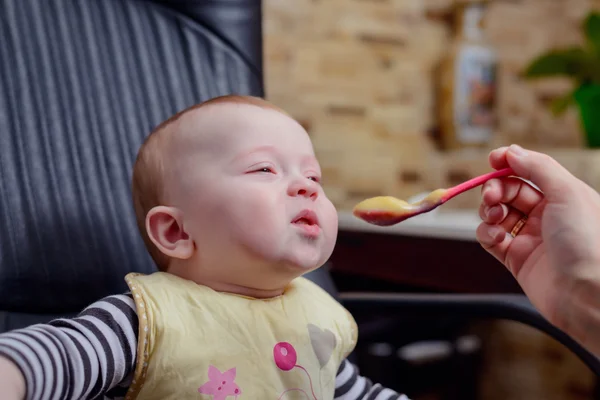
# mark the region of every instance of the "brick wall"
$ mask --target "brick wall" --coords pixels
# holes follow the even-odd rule
[[[406,198],[419,192],[452,185],[472,176],[488,171],[487,150],[440,152],[430,137],[437,127],[434,111],[437,99],[435,95],[435,71],[452,38],[451,0],[264,0],[266,97],[287,110],[305,126],[311,135],[324,171],[325,190],[339,208],[348,209],[365,197],[383,194]],[[515,142],[552,153],[583,179],[600,188],[600,160],[596,152],[579,150],[583,142],[575,109],[557,119],[546,110],[549,101],[569,88],[569,83],[559,79],[543,82],[527,82],[518,77],[519,71],[537,54],[552,47],[578,43],[582,40],[579,28],[580,20],[593,7],[600,8],[600,0],[490,0],[486,24],[487,35],[500,55],[498,108],[500,119],[493,146]],[[446,208],[474,207],[478,196],[473,192],[451,201]]]

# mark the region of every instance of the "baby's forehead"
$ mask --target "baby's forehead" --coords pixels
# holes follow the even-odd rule
[[[223,111],[227,111],[227,105],[222,105],[218,104],[190,110],[172,125],[171,143],[175,148],[176,153],[196,151],[222,143],[225,139],[222,128],[224,124],[227,124],[227,118],[224,118]]]
[[[222,150],[238,144],[239,140],[254,134],[268,126],[272,126],[272,120],[284,120],[288,123],[294,121],[288,115],[274,109],[269,109],[251,104],[237,103],[219,103],[209,105],[191,110],[181,117],[177,128],[176,139],[184,149],[196,151],[205,149]]]
[[[242,153],[247,152],[253,148],[270,146],[280,152],[295,153],[301,152],[312,153],[312,144],[308,135],[301,125],[285,112],[252,104],[236,103],[219,103],[191,109],[180,117],[172,127],[173,131],[172,140],[168,157],[173,157],[170,161],[177,163],[176,158],[183,158],[190,159],[186,155],[210,160],[231,158],[233,153]]]

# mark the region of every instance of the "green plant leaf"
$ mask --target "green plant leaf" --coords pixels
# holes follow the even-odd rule
[[[567,94],[553,100],[550,106],[551,113],[555,116],[559,116],[563,114],[573,103],[574,105],[574,101],[573,90]]]
[[[600,13],[595,12],[591,12],[585,19],[583,24],[583,28],[587,41],[591,48],[595,51],[597,55],[600,55]]]
[[[588,61],[587,56],[584,50],[578,47],[564,49],[551,51],[536,58],[528,65],[524,72],[525,78],[542,78],[554,76],[565,76],[573,78],[579,81],[586,79],[588,74]]]

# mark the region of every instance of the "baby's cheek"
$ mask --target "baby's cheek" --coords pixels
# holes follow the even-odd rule
[[[338,218],[337,211],[331,202],[328,201],[323,208],[322,215],[321,217],[323,220],[321,224],[328,241],[335,243],[337,237],[338,227]]]
[[[231,216],[230,222],[233,228],[235,229],[249,241],[254,242],[256,246],[261,246],[267,243],[272,243],[272,236],[277,236],[281,235],[279,222],[277,217],[281,214],[278,209],[281,205],[269,200],[258,196],[249,197],[242,202],[231,206],[234,210]]]

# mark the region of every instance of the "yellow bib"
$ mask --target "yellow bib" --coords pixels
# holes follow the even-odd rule
[[[126,280],[133,294],[139,318],[138,352],[134,379],[125,398],[155,399],[248,400],[333,400],[336,374],[341,363],[354,348],[357,338],[357,327],[351,315],[320,287],[304,278],[296,278],[281,296],[269,299],[254,299],[228,293],[217,292],[209,288],[167,273],[159,272],[150,275],[128,274]]]

